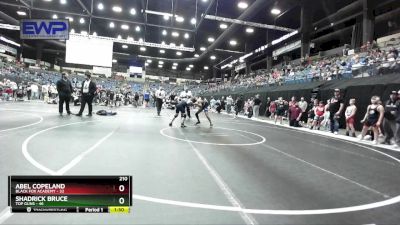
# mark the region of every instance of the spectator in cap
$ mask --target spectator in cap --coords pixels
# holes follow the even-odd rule
[[[79,113],[75,116],[82,116],[82,114],[85,108],[85,105],[88,104],[89,111],[87,115],[88,116],[92,116],[92,102],[96,92],[97,88],[96,89],[96,85],[92,80],[91,82],[91,77],[90,73],[86,73],[86,80],[82,82],[81,92],[82,94],[81,107]]]
[[[66,111],[69,116],[71,114],[69,106],[69,101],[70,103],[71,96],[73,89],[72,85],[69,79],[68,78],[68,74],[64,72],[63,74],[62,72],[62,77],[61,79],[57,81],[56,86],[59,97],[59,113],[61,117],[63,113],[63,107],[65,101],[65,103]]]
[[[330,129],[331,133],[338,134],[340,123],[339,125],[339,120],[344,108],[344,104],[342,99],[340,95],[340,89],[335,89],[334,92],[334,96],[330,99],[329,106],[328,106],[330,114],[329,118],[330,122]]]
[[[396,116],[398,109],[397,110],[398,104],[398,95],[396,91],[392,91],[389,98],[385,103],[384,108],[385,110],[384,115],[383,130],[384,128],[385,139],[384,144],[386,144],[390,145],[391,143],[391,139],[393,138],[396,131]]]

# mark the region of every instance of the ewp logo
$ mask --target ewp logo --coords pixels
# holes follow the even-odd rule
[[[69,38],[69,32],[68,34],[69,26],[69,20],[22,20],[20,25],[20,29],[21,39],[64,39],[64,40]]]

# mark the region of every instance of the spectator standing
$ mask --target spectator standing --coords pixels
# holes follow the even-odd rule
[[[367,107],[367,111],[365,115],[363,120],[360,122],[364,124],[361,135],[360,140],[363,140],[367,132],[370,128],[372,128],[374,135],[374,139],[373,143],[378,145],[379,129],[379,128],[382,123],[384,115],[384,107],[381,105],[379,105],[380,98],[377,96],[373,96],[371,99],[371,103],[372,104]]]
[[[302,111],[300,107],[299,108],[299,103],[296,103],[290,107],[289,110],[290,114],[289,112],[290,117],[289,120],[289,125],[293,127],[301,127],[299,123],[300,120],[302,115]]]
[[[149,104],[150,98],[150,94],[148,90],[146,90],[143,95],[143,101],[144,99],[143,106],[145,108],[147,108]]]
[[[260,107],[262,103],[260,99],[258,94],[254,96],[256,97],[255,98],[253,102],[254,106],[253,107],[253,115],[256,119],[259,115],[259,113]]]
[[[346,127],[346,136],[350,136],[350,132],[351,130],[352,137],[356,137],[354,125],[357,108],[355,104],[356,100],[354,99],[350,99],[349,104],[345,111]]]
[[[339,125],[339,120],[341,115],[344,108],[344,104],[342,99],[340,95],[340,89],[335,89],[334,91],[334,95],[330,100],[329,106],[330,118],[329,116],[330,122],[330,131],[336,135],[338,134],[340,123]]]
[[[226,100],[227,108],[226,106],[227,110],[228,115],[229,114],[231,113],[231,109],[233,104],[233,100],[232,96],[228,96]]]
[[[81,88],[82,98],[81,107],[79,113],[75,115],[78,116],[82,116],[82,114],[85,108],[86,103],[87,104],[89,109],[87,116],[92,116],[92,102],[97,89],[96,86],[96,85],[92,80],[91,82],[91,77],[90,73],[86,73],[86,80],[82,82]]]
[[[31,87],[31,83],[28,83],[26,87],[27,96],[28,100],[31,100],[32,92]]]
[[[280,121],[281,126],[283,123],[283,118],[285,114],[286,107],[285,102],[282,97],[279,97],[276,103],[276,108],[275,123],[276,125],[278,118]]]
[[[390,95],[390,99],[386,101],[384,107],[385,111],[384,115],[383,130],[384,128],[385,137],[384,144],[388,144],[389,145],[391,144],[391,140],[394,136],[396,129],[396,118],[398,103],[398,96],[396,91],[392,91]]]
[[[306,102],[304,97],[301,97],[298,105],[299,107],[302,111],[302,115],[300,121],[301,123],[302,121],[304,125],[305,124],[307,123],[308,116],[307,111],[308,103]]]
[[[243,95],[241,95],[241,96],[237,98],[235,106],[235,119],[238,115],[240,111],[241,112],[243,108]]]
[[[41,92],[42,90],[41,96],[43,101],[44,100],[46,103],[47,101],[47,100],[49,93],[49,84],[44,84],[46,85],[42,85],[42,89]]]
[[[266,104],[266,108],[265,115],[267,118],[271,116],[271,113],[269,109],[271,104],[271,100],[270,97],[267,97]]]
[[[32,99],[35,100],[39,98],[39,88],[37,84],[33,83],[31,85]]]
[[[71,114],[69,106],[69,101],[70,103],[71,96],[73,89],[72,84],[68,78],[68,76],[66,73],[62,73],[62,77],[59,81],[58,80],[56,85],[59,96],[59,113],[61,117],[63,113],[63,109],[64,101],[66,106],[66,111],[69,116]]]

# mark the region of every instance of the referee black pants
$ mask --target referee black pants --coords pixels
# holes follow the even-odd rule
[[[82,115],[83,112],[85,108],[85,105],[88,104],[89,111],[88,114],[91,115],[92,113],[92,104],[93,98],[94,96],[86,94],[84,94],[82,95],[81,106],[80,110],[78,114],[81,115]]]
[[[162,109],[163,99],[157,98],[156,101],[157,114],[160,115],[161,109]]]

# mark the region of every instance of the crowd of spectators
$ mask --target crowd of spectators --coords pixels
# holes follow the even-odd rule
[[[289,126],[298,127],[304,127],[313,130],[327,131],[336,135],[340,134],[339,127],[346,127],[342,134],[354,138],[358,137],[360,141],[369,140],[376,144],[394,145],[400,148],[400,90],[391,92],[388,100],[383,102],[379,96],[371,96],[371,104],[367,106],[365,115],[361,118],[356,118],[357,106],[357,102],[355,98],[350,99],[348,103],[344,102],[339,89],[335,89],[334,93],[331,98],[324,100],[313,98],[308,101],[303,97],[299,97],[293,96],[289,101],[280,97],[273,101],[269,96],[263,101],[258,94],[246,100],[242,96],[238,96],[235,102],[230,95],[226,98],[222,97],[220,99],[210,98],[210,104],[211,110],[217,113],[224,111],[230,115],[234,109],[236,115],[242,114],[250,118],[254,118],[271,120],[282,125],[287,121]],[[359,135],[356,135],[355,125],[358,123],[363,127]],[[265,104],[265,111],[260,113],[260,105]]]
[[[393,46],[383,49],[378,48],[375,44],[373,45],[368,43],[362,47],[358,53],[352,53],[345,48],[342,55],[337,55],[313,59],[309,57],[304,58],[297,64],[290,62],[281,64],[270,71],[264,69],[252,72],[248,75],[237,75],[227,82],[215,83],[202,86],[200,93],[214,93],[222,91],[232,91],[254,89],[271,86],[318,81],[326,81],[338,79],[383,75],[400,71],[399,46]]]

